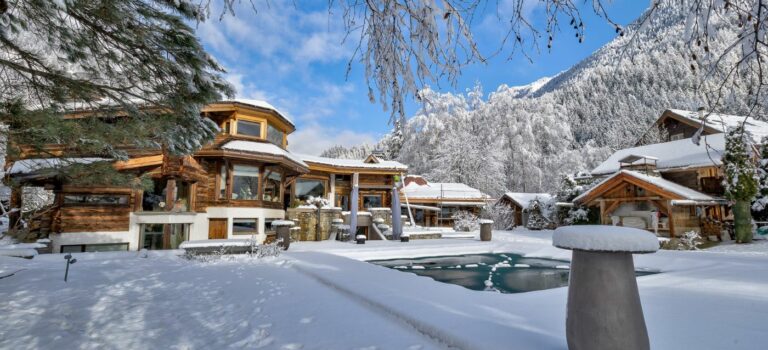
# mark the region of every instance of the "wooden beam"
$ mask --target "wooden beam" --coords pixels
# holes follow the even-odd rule
[[[163,153],[158,155],[148,156],[142,157],[132,158],[126,161],[119,161],[114,163],[113,166],[116,170],[123,170],[139,168],[143,167],[161,165],[163,162],[164,157]]]
[[[662,197],[658,196],[641,196],[639,197],[631,197],[611,198],[607,198],[597,199],[594,201],[616,202],[637,201],[642,201],[659,200],[663,199]]]

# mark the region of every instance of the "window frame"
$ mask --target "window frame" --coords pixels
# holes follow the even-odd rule
[[[80,247],[79,253],[90,252],[86,250],[86,246],[125,246],[125,251],[129,251],[129,242],[117,242],[115,243],[105,243],[83,244],[69,244],[60,246],[60,253],[65,253],[64,249],[67,247]],[[117,250],[103,251],[92,251],[92,253],[103,252],[120,251],[124,251],[121,249]],[[73,252],[78,253],[75,251],[68,251]]]
[[[266,135],[264,139],[269,142],[280,147],[284,147],[285,132],[277,127],[271,123],[267,123],[267,128],[266,126],[267,131]],[[278,132],[279,134],[279,140],[280,141],[271,139],[273,131]],[[278,143],[274,142],[277,141]]]
[[[280,168],[274,167],[263,167],[260,173],[261,183],[260,182],[261,201],[269,203],[283,203],[284,189],[284,176],[283,172]],[[274,174],[279,175],[276,198],[278,200],[266,200],[266,187],[270,180],[269,176]]]
[[[64,206],[102,206],[119,207],[130,206],[130,195],[123,193],[93,193],[73,192],[61,193],[61,204]],[[76,197],[74,196],[86,198],[91,196],[100,197],[116,197],[120,198],[117,203],[107,203],[85,202],[68,202],[66,197]],[[126,202],[120,203],[120,199],[122,199]]]
[[[234,119],[235,123],[234,134],[238,136],[246,137],[256,139],[264,140],[266,135],[265,134],[265,125],[266,121],[262,120],[254,120],[242,118]],[[240,123],[242,122],[252,124],[258,124],[259,128],[259,136],[255,135],[245,134],[240,132]]]
[[[234,236],[259,235],[259,224],[260,218],[232,218],[232,235]],[[235,224],[239,221],[253,221],[254,225],[253,231],[235,231]]]
[[[263,166],[258,166],[250,165],[242,163],[234,163],[228,168],[229,172],[228,177],[230,183],[227,190],[228,198],[230,200],[243,201],[247,201],[251,202],[256,201],[260,201],[261,189],[262,184],[263,180]],[[242,167],[248,167],[258,169],[258,174],[254,177],[257,179],[256,188],[256,193],[253,193],[253,198],[249,199],[238,198],[234,198],[235,192],[236,177],[235,172],[235,168],[239,166]]]
[[[322,183],[323,187],[323,193],[322,197],[326,199],[329,189],[328,179],[320,178],[308,177],[306,178],[300,177],[293,182],[292,191],[292,200],[296,200],[303,201],[299,198],[298,191],[298,183],[301,181],[316,181]]]

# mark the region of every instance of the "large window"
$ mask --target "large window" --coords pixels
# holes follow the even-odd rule
[[[295,184],[295,197],[300,200],[303,201],[307,200],[310,196],[315,197],[321,197],[325,195],[325,185],[324,181],[320,180],[304,179],[298,179]]]
[[[233,229],[232,231],[233,235],[256,235],[258,232],[258,219],[239,219],[235,218],[237,219],[233,219]]]
[[[278,172],[273,169],[269,169],[265,171],[263,191],[263,200],[269,202],[281,202],[281,191],[282,175]]]
[[[269,124],[267,124],[268,128],[267,133],[267,140],[272,143],[281,147],[283,146],[283,132]]]
[[[261,130],[261,123],[257,122],[243,121],[245,120],[237,120],[237,134],[242,135],[256,137],[262,137]]]
[[[240,165],[234,165],[233,170],[233,178],[232,199],[237,200],[257,200],[258,193],[259,167]]]
[[[380,195],[364,195],[362,196],[363,202],[363,207],[367,209],[370,208],[377,208],[382,207],[382,196]]]
[[[106,194],[66,194],[64,197],[64,204],[67,205],[128,205],[128,195]]]

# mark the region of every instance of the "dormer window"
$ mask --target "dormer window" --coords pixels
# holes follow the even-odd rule
[[[261,134],[262,128],[261,123],[242,120],[237,120],[237,126],[236,131],[238,135],[241,135],[262,138],[262,132]]]

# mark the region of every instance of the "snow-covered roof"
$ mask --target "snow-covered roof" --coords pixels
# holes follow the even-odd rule
[[[90,158],[32,158],[15,161],[7,173],[12,175],[17,174],[26,174],[47,169],[59,168],[75,164],[89,164],[104,161],[113,161],[112,159],[104,158],[97,158],[94,157]]]
[[[479,190],[466,185],[462,183],[429,183],[425,185],[419,185],[414,182],[402,188],[401,192],[405,194],[408,198],[417,199],[430,199],[453,200],[485,200],[491,198]]]
[[[537,199],[541,202],[545,202],[549,201],[552,197],[552,195],[547,193],[526,193],[508,192],[503,195],[508,198],[514,202],[519,206],[525,209],[529,207],[531,201]]]
[[[757,120],[751,117],[715,113],[711,113],[706,116],[705,126],[712,128],[724,133],[730,128],[734,128],[743,124],[746,130],[750,132],[755,138],[754,142],[759,142],[763,137],[768,136],[768,122]],[[696,125],[701,125],[698,112],[685,110],[673,109],[667,110],[681,117]]]
[[[658,170],[664,170],[684,168],[690,168],[720,165],[723,152],[725,148],[725,141],[724,134],[714,134],[703,137],[699,145],[694,144],[690,138],[668,142],[647,145],[623,149],[615,152],[605,161],[592,170],[592,175],[605,175],[613,173],[619,170],[619,164],[621,160],[626,158],[631,155],[642,155],[646,157],[653,157],[658,159],[656,166]]]
[[[673,193],[682,197],[683,199],[695,201],[718,201],[718,198],[708,195],[660,177],[647,175],[639,172],[627,170],[622,170],[603,180],[588,190],[576,197],[573,201],[578,202],[584,199],[590,194],[598,189],[605,183],[622,174],[630,176],[642,181],[656,186],[666,191]]]
[[[303,161],[342,168],[364,168],[368,169],[391,170],[407,171],[408,167],[400,162],[385,160],[380,160],[377,162],[366,162],[362,159],[347,159],[323,157],[301,154],[303,155],[298,155]]]
[[[285,150],[282,148],[271,143],[254,141],[238,140],[233,140],[224,144],[221,148],[224,149],[271,155],[282,156],[304,167],[308,167],[301,158],[294,154]]]
[[[293,126],[295,126],[290,118],[268,102],[262,100],[252,99],[245,99],[235,98],[237,99],[232,99],[221,101],[219,102],[224,103],[238,103],[248,105],[254,107],[266,109],[271,110],[275,112],[281,116],[288,122]]]

